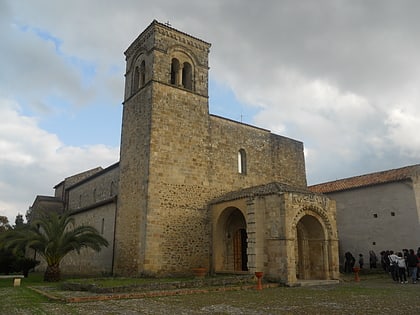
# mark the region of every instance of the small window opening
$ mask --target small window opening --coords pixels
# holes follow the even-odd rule
[[[140,78],[139,78],[140,80],[140,87],[143,87],[145,84],[145,61],[143,60],[140,66],[140,76],[139,74]]]
[[[101,227],[101,233],[103,236],[104,232],[104,218],[102,218]]]
[[[378,214],[374,213],[376,214],[373,214],[373,217],[376,218],[378,217]]]
[[[171,64],[171,74],[170,83],[174,85],[178,85],[179,83],[179,75],[180,65],[178,59],[174,58],[173,57]]]
[[[93,202],[96,202],[97,200],[97,192],[96,187],[93,191]]]
[[[391,212],[391,216],[395,216],[395,212]]]
[[[246,169],[247,165],[246,160],[246,153],[244,149],[240,149],[238,152],[238,172],[241,174],[246,174]]]
[[[139,87],[140,73],[139,67],[135,67],[133,79],[132,91],[131,91],[133,95],[137,91]]]

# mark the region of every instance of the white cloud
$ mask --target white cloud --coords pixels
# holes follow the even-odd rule
[[[420,138],[418,137],[420,122],[420,110],[412,106],[405,107],[407,108],[397,107],[391,108],[388,113],[388,117],[386,121],[386,124],[389,129],[389,133],[388,138],[390,142],[395,144],[396,149],[399,149],[401,155],[405,155],[409,157],[416,158],[420,157]]]
[[[17,212],[24,214],[34,200],[36,195],[53,195],[53,186],[70,175],[98,166],[106,167],[117,161],[119,157],[119,149],[102,145],[79,147],[69,147],[62,144],[57,136],[39,128],[36,118],[22,115],[19,105],[12,101],[0,98],[0,188],[0,215],[6,215],[13,224]]]

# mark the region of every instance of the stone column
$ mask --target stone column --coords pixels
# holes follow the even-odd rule
[[[324,260],[323,269],[324,276],[327,280],[331,279],[330,265],[330,261],[329,260],[331,248],[328,240],[324,240],[323,245],[322,243],[323,251],[323,262]]]
[[[182,86],[183,85],[182,82],[183,82],[182,79],[183,70],[183,66],[180,62],[178,71],[176,75],[177,79],[176,77],[176,83],[178,86]]]
[[[254,204],[254,200],[250,198],[247,201],[247,246],[248,264],[248,268],[250,272],[254,273],[257,269],[256,244],[257,246],[256,233],[255,211]]]

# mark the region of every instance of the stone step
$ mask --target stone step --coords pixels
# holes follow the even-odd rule
[[[305,286],[305,287],[309,286],[313,286],[330,285],[339,284],[339,280],[299,280],[295,283],[297,284],[289,285],[290,286]]]

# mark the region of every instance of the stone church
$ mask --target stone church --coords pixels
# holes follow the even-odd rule
[[[268,130],[209,114],[208,75],[208,60],[210,44],[159,22],[153,21],[126,50],[126,68],[121,141],[119,162],[104,169],[99,167],[67,178],[55,186],[55,196],[37,196],[31,208],[34,215],[39,211],[70,211],[78,224],[89,224],[97,228],[111,245],[97,254],[87,249],[79,255],[68,256],[62,264],[63,273],[96,273],[132,276],[165,276],[188,275],[193,267],[205,267],[210,274],[225,273],[251,274],[261,270],[266,277],[288,284],[307,279],[338,279],[338,243],[335,202],[324,195],[311,192],[307,187],[303,146],[301,142],[272,133]]]

